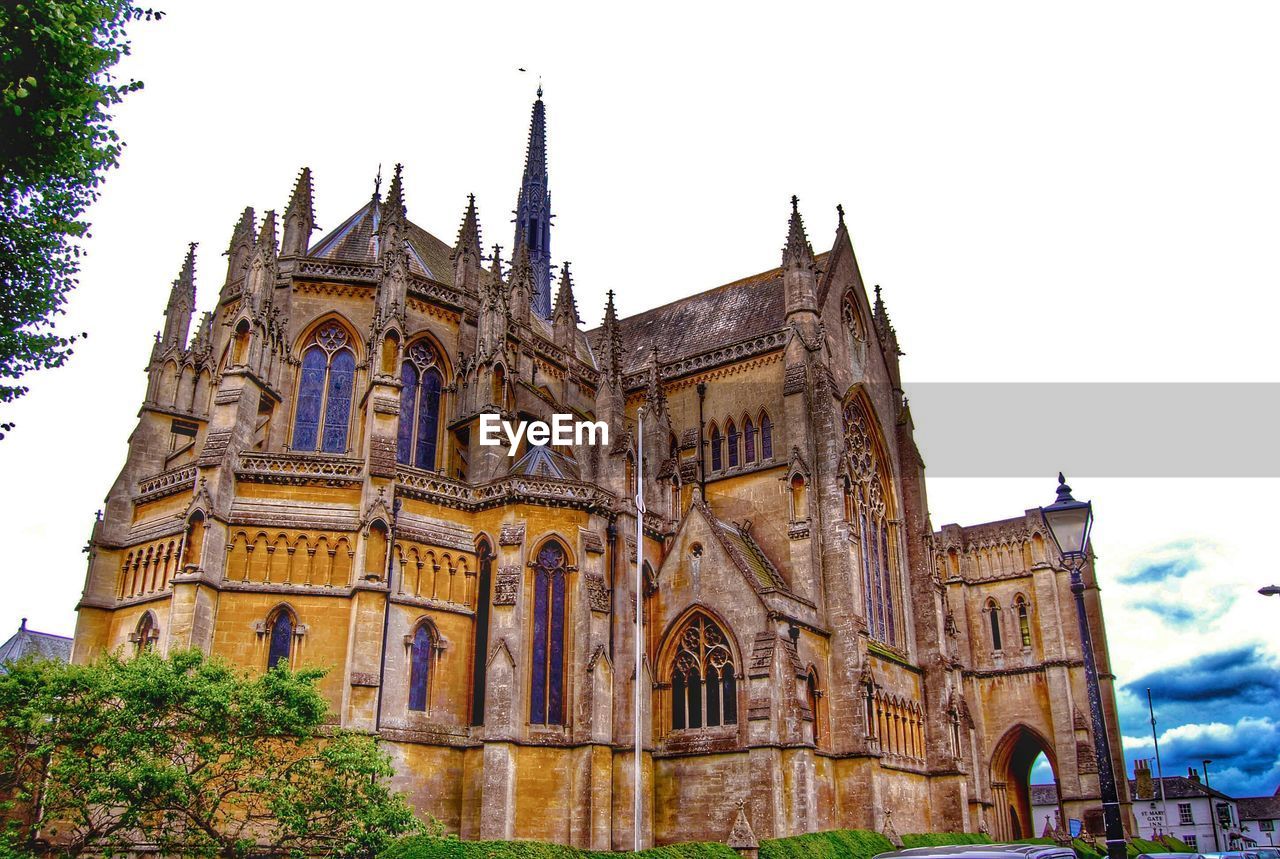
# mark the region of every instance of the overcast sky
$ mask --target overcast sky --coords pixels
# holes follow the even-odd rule
[[[144,367],[187,242],[198,241],[199,307],[210,308],[226,269],[222,252],[243,206],[283,209],[300,166],[314,170],[318,223],[329,230],[368,199],[376,170],[403,161],[409,217],[452,244],[468,192],[476,193],[485,242],[507,244],[537,75],[546,86],[555,258],[572,260],[580,312],[588,327],[598,324],[607,288],[625,315],[779,264],[791,194],[798,194],[814,248],[829,248],[841,202],[866,282],[881,284],[902,344],[905,385],[940,382],[1279,382],[1276,349],[1280,113],[1275,110],[1280,6],[1264,3],[1008,3],[764,4],[595,4],[304,4],[160,0],[164,21],[134,27],[134,55],[119,70],[147,85],[118,110],[116,127],[129,145],[95,209],[81,285],[64,328],[91,334],[68,368],[30,378],[32,392],[10,414],[19,426],[0,446],[0,540],[6,548],[0,634],[28,616],[34,628],[70,634],[84,571],[83,547],[95,512],[120,467],[145,387]],[[1270,795],[1280,781],[1280,602],[1254,592],[1279,577],[1272,549],[1277,479],[1123,479],[1064,448],[1078,496],[1095,500],[1095,539],[1129,758],[1151,755],[1144,689],[1156,690],[1166,774],[1211,756],[1215,787]],[[1041,477],[930,479],[933,524],[1009,517],[1053,499],[1053,465]],[[1049,396],[1039,405],[957,416],[956,430],[1019,428],[1029,437],[1066,420],[1104,435],[1134,430],[1108,422],[1109,415]],[[1222,413],[1195,443],[1171,448],[1169,470],[1240,448],[1237,415]],[[1141,430],[1159,440],[1165,420]]]

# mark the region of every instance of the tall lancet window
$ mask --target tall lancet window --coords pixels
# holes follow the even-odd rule
[[[347,449],[355,371],[355,358],[346,329],[336,323],[328,323],[317,330],[303,354],[292,443],[291,448],[298,451],[320,451],[332,453],[345,453]]]
[[[281,665],[286,668],[290,667],[290,663],[295,627],[294,619],[290,611],[285,608],[279,608],[269,623],[267,630],[270,637],[268,652],[267,668],[271,669]]]
[[[418,626],[412,637],[410,645],[410,679],[408,708],[412,711],[426,711],[428,704],[428,694],[431,664],[434,644],[428,623],[422,622]]]
[[[894,646],[898,645],[899,615],[899,581],[896,573],[897,563],[896,525],[892,517],[894,496],[883,450],[868,411],[861,401],[854,399],[844,409],[844,430],[850,480],[849,493],[859,544],[859,560],[862,571],[863,605],[869,634],[872,638]]]
[[[397,462],[429,470],[438,470],[437,454],[443,383],[440,360],[434,349],[426,341],[420,340],[409,347],[401,369],[402,382],[397,450]]]
[[[726,636],[712,620],[700,614],[692,617],[680,631],[671,668],[672,728],[678,730],[737,724],[737,693],[733,656]]]
[[[534,567],[533,634],[530,699],[531,703],[530,723],[540,725],[564,725],[564,671],[567,553],[557,541],[551,540],[539,551]]]

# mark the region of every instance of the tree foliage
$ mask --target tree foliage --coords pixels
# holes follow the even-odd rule
[[[70,355],[76,338],[57,335],[53,326],[77,280],[82,249],[79,240],[87,236],[88,225],[81,217],[95,199],[106,171],[116,165],[123,144],[110,126],[110,112],[127,94],[143,87],[141,81],[115,82],[109,71],[130,50],[125,27],[134,20],[159,18],[162,13],[136,7],[131,0],[8,0],[0,5],[0,317],[0,403],[10,402],[27,391],[18,381],[29,371],[62,365]]]
[[[1,856],[114,854],[130,844],[154,844],[162,855],[214,857],[283,856],[372,856],[398,836],[420,830],[403,797],[388,790],[391,762],[373,737],[326,726],[330,710],[314,684],[323,672],[274,669],[254,678],[192,649],[163,657],[148,651],[128,660],[110,655],[89,666],[27,661],[13,665],[0,679],[0,782]]]

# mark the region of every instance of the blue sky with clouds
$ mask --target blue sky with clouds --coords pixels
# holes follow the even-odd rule
[[[1262,597],[1240,586],[1220,545],[1209,539],[1182,539],[1140,553],[1112,573],[1110,587],[1104,582],[1104,610],[1109,613],[1109,635],[1117,665],[1117,698],[1129,775],[1136,759],[1155,757],[1146,693],[1150,689],[1156,712],[1161,762],[1165,775],[1183,775],[1209,758],[1211,785],[1235,796],[1272,795],[1280,782],[1280,661],[1275,652],[1275,627],[1238,620],[1241,599],[1256,604]],[[1131,653],[1132,627],[1143,627],[1151,648],[1142,653]],[[1053,778],[1042,759],[1033,773],[1034,782]]]

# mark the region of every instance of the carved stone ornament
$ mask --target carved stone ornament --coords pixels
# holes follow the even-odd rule
[[[598,612],[608,612],[610,608],[610,594],[602,575],[598,573],[586,573],[585,582],[591,611]]]
[[[499,569],[494,591],[493,604],[497,606],[515,605],[520,582],[520,568],[516,566],[506,566]]]
[[[523,544],[525,537],[525,527],[524,523],[504,523],[501,527],[499,538],[499,545],[504,546],[517,546]]]

